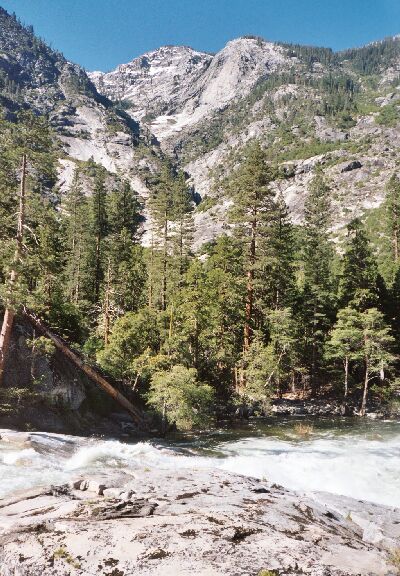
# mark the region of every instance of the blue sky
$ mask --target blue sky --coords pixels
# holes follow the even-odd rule
[[[36,32],[54,47],[62,51],[67,58],[84,66],[89,70],[99,69],[106,71],[145,52],[166,44],[184,44],[200,50],[216,51],[223,47],[228,40],[246,34],[260,35],[268,39],[327,46],[337,49],[358,46],[383,37],[400,33],[400,0],[0,0],[0,5],[8,11],[14,11],[25,24],[32,24]]]

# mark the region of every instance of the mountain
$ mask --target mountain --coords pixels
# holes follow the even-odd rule
[[[257,37],[237,38],[213,55],[183,47],[162,47],[107,74],[86,72],[35,36],[33,29],[0,10],[0,109],[6,119],[0,121],[0,275],[3,286],[0,302],[4,315],[0,341],[0,383],[15,343],[22,341],[17,326],[12,334],[14,316],[24,306],[35,327],[47,325],[45,342],[23,338],[21,353],[29,360],[28,388],[14,393],[14,378],[8,377],[3,403],[14,415],[23,394],[26,408],[32,402],[48,402],[47,374],[37,371],[41,356],[53,364],[53,342],[62,355],[72,359],[71,350],[55,334],[79,346],[75,364],[96,362],[115,379],[121,379],[158,414],[164,430],[168,421],[181,428],[209,426],[215,413],[225,420],[236,413],[262,413],[273,398],[324,395],[323,409],[352,413],[365,416],[369,396],[375,407],[398,397],[399,370],[396,361],[400,351],[399,273],[400,135],[400,38],[396,37],[337,53],[330,49],[269,42]],[[88,368],[87,373],[104,388],[101,372]],[[62,392],[58,408],[65,410]],[[335,409],[326,402],[338,399]]]
[[[60,161],[60,183],[63,190],[68,188],[76,161],[86,161],[92,158],[112,173],[123,172],[137,190],[143,193],[147,191],[141,171],[156,170],[158,166],[159,149],[150,133],[108,99],[98,93],[94,85],[81,67],[66,60],[60,52],[52,49],[34,34],[33,28],[23,26],[15,16],[0,8],[0,105],[7,119],[12,118],[19,109],[28,108],[39,114],[46,115],[57,134],[61,146]]]
[[[158,139],[163,140],[209,116],[215,110],[223,109],[232,99],[247,95],[256,82],[267,77],[272,72],[287,65],[289,61],[281,47],[258,38],[239,38],[228,43],[224,49],[214,55],[195,51],[188,47],[166,46],[135,59],[130,63],[118,66],[116,70],[109,73],[94,72],[89,75],[101,93],[106,94],[110,99],[123,101],[130,114],[146,122]]]
[[[339,228],[351,218],[379,205],[384,198],[386,181],[397,167],[396,156],[399,144],[400,58],[400,38],[394,37],[359,48],[336,53],[329,49],[267,42],[261,38],[247,37],[231,41],[221,51],[214,55],[194,51],[186,47],[164,47],[118,67],[115,71],[107,73],[94,72],[89,75],[99,92],[122,103],[127,113],[147,126],[157,137],[166,153],[171,155],[190,175],[196,191],[206,202],[196,217],[199,243],[223,230],[227,201],[220,181],[239,163],[242,146],[255,139],[261,141],[273,161],[280,163],[288,177],[276,183],[288,202],[295,222],[301,222],[303,206],[308,186],[317,166],[323,165],[331,181],[333,202],[335,209],[335,228]]]
[[[12,117],[19,108],[27,107],[48,116],[60,140],[60,184],[63,191],[68,188],[76,162],[94,159],[112,173],[123,173],[145,199],[148,194],[148,175],[157,173],[164,159],[169,158],[189,176],[198,205],[195,212],[195,247],[199,246],[226,230],[226,209],[230,205],[223,186],[224,178],[239,164],[243,147],[253,140],[260,141],[271,161],[278,164],[286,177],[274,183],[289,204],[293,220],[300,224],[308,187],[317,167],[323,166],[331,186],[334,211],[333,229],[338,230],[352,218],[380,205],[385,195],[385,185],[391,174],[398,169],[397,152],[400,142],[400,37],[393,37],[358,48],[336,53],[330,49],[268,42],[259,37],[243,37],[231,41],[215,55],[183,46],[165,46],[119,66],[113,71],[88,73],[37,38],[32,28],[22,26],[18,19],[0,9],[0,104],[7,116]]]

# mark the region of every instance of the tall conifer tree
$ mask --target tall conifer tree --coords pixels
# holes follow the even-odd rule
[[[305,205],[305,221],[303,247],[304,277],[304,287],[300,307],[300,315],[299,334],[303,347],[303,353],[312,392],[316,393],[319,385],[323,364],[323,355],[325,338],[334,318],[334,300],[332,276],[332,269],[333,249],[329,239],[329,228],[331,221],[330,190],[324,178],[322,173],[318,173],[311,182],[309,193]]]
[[[390,234],[393,251],[393,258],[396,265],[399,261],[400,253],[400,180],[397,174],[393,174],[387,185],[387,192],[386,207]]]
[[[274,177],[274,171],[266,162],[265,154],[258,143],[249,146],[242,164],[234,175],[230,184],[234,202],[234,206],[231,212],[231,219],[236,224],[235,231],[243,247],[243,254],[244,274],[246,278],[246,284],[244,334],[244,352],[249,348],[256,322],[257,311],[255,306],[258,294],[256,288],[260,278],[260,268],[262,271],[262,253],[268,251],[268,244],[271,240],[271,230],[276,209],[274,192],[270,189],[270,184]]]

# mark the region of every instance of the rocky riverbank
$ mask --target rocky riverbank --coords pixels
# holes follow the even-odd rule
[[[322,417],[331,416],[335,417],[340,416],[357,416],[359,411],[360,402],[352,399],[345,402],[333,398],[297,399],[292,399],[284,398],[282,399],[275,399],[271,404],[268,411],[268,415],[281,416],[299,416]],[[397,420],[400,416],[400,401],[396,403],[378,405],[370,403],[367,408],[366,418],[375,419],[392,418]]]
[[[314,576],[375,575],[396,575],[396,551],[400,545],[400,510],[322,493],[303,495],[270,483],[217,470],[193,469],[167,470],[142,468],[132,473],[114,472],[105,476],[76,478],[67,485],[35,489],[14,495],[0,501],[0,576],[122,576],[139,575],[188,576],[240,576],[305,574]]]

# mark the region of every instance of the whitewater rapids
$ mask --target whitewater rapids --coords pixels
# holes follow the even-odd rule
[[[306,438],[298,438],[290,424],[284,428],[284,433],[276,433],[276,429],[267,426],[258,430],[257,434],[244,432],[240,434],[214,433],[208,437],[195,438],[166,443],[153,441],[130,443],[113,440],[94,439],[36,432],[29,433],[28,437],[22,433],[20,443],[18,434],[0,429],[0,498],[17,490],[40,485],[59,484],[81,475],[121,471],[134,474],[136,469],[145,467],[162,469],[215,468],[267,480],[291,489],[307,492],[324,491],[400,508],[400,423],[387,423],[381,422],[360,428],[352,427],[342,430],[336,426],[316,431]]]

